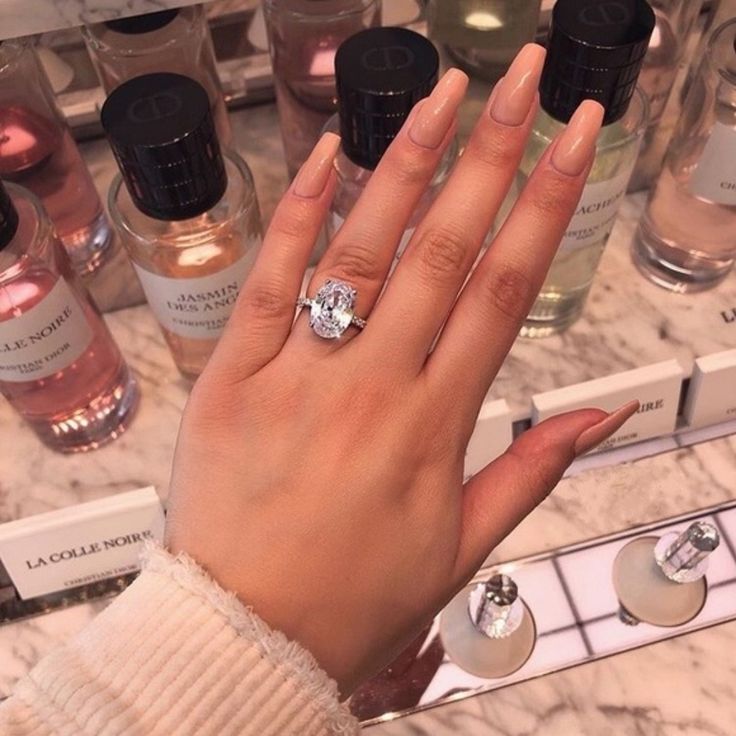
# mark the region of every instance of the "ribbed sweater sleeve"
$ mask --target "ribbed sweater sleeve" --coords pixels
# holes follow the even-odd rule
[[[175,558],[159,548],[149,548],[142,574],[77,637],[42,660],[16,688],[12,696],[0,705],[0,733],[6,736],[349,736],[358,732],[357,722],[338,699],[336,686],[306,650],[270,628],[249,609],[219,587],[192,560],[183,555]]]

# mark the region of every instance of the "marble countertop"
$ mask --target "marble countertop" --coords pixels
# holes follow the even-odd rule
[[[736,665],[731,654],[736,646],[735,622],[375,727],[372,733],[388,735],[497,734],[501,736],[593,734],[642,734],[646,736],[728,736],[736,722]],[[736,346],[736,322],[723,317],[736,307],[736,274],[712,292],[695,296],[673,295],[643,281],[629,261],[628,248],[644,200],[642,194],[627,198],[607,250],[584,318],[564,335],[541,341],[517,341],[492,390],[492,397],[505,397],[519,415],[528,412],[530,394],[677,356],[688,369],[694,357]],[[140,412],[127,434],[110,446],[84,456],[60,456],[45,450],[5,403],[0,403],[0,442],[3,448],[0,481],[0,522],[152,484],[165,498],[176,431],[189,388],[177,373],[146,305],[109,311],[107,321],[138,376],[143,394]],[[736,498],[736,435],[622,465],[585,471],[562,481],[554,494],[496,549],[493,558],[500,561],[553,548]],[[0,696],[7,694],[14,681],[50,649],[80,629],[105,603],[97,602],[0,628]],[[236,145],[253,169],[265,221],[270,216],[287,179],[273,105],[238,110],[232,116]],[[112,269],[93,289],[111,308],[135,301],[137,287],[131,271]],[[101,192],[105,190],[115,170],[105,142],[96,140],[83,146]],[[479,86],[462,119],[461,134],[465,135],[483,97]]]

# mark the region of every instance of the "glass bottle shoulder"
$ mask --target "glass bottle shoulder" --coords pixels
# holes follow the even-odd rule
[[[158,246],[177,248],[184,248],[205,244],[219,237],[220,233],[232,228],[233,224],[258,211],[253,177],[245,161],[236,153],[229,151],[223,154],[228,183],[225,193],[218,203],[206,212],[196,217],[178,221],[160,220],[150,217],[139,210],[133,202],[120,174],[116,176],[111,187],[108,202],[112,218],[128,242],[144,244],[154,243]]]

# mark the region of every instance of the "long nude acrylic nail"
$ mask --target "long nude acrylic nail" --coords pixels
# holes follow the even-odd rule
[[[519,126],[525,121],[536,98],[540,78],[546,53],[545,49],[536,44],[527,44],[517,55],[508,70],[502,82],[498,84],[490,106],[491,117],[497,122],[509,126]]]
[[[574,446],[575,455],[579,456],[589,451],[601,443],[612,435],[617,431],[638,411],[640,404],[638,400],[634,400],[625,404],[613,412],[609,413],[603,420],[582,432],[577,439]]]
[[[340,137],[332,133],[325,133],[318,142],[307,160],[303,165],[298,173],[294,183],[294,192],[297,196],[305,198],[316,198],[323,192],[328,182],[334,159],[340,145]]]
[[[571,118],[566,128],[555,142],[551,158],[552,165],[561,173],[571,176],[577,176],[583,172],[594,154],[597,138],[604,115],[604,108],[597,102],[590,100],[584,100]]]
[[[442,143],[455,118],[457,110],[463,98],[468,82],[468,76],[456,69],[450,69],[440,80],[429,97],[425,98],[423,106],[409,127],[408,135],[415,144],[430,149],[435,149]]]

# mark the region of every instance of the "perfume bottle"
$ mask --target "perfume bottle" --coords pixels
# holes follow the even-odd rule
[[[95,271],[112,251],[112,232],[92,180],[69,129],[55,103],[53,93],[30,40],[22,39],[0,42],[0,177],[23,186],[40,198],[77,272],[84,275]]]
[[[126,80],[151,72],[172,72],[188,76],[200,82],[207,92],[211,103],[219,140],[223,146],[230,142],[231,130],[219,78],[217,73],[213,46],[205,11],[201,4],[183,8],[163,10],[159,12],[84,26],[82,30],[89,53],[104,90],[108,94]]]
[[[344,40],[363,29],[380,25],[382,0],[265,0],[264,5],[280,123],[289,176],[293,177],[316,143],[325,124],[337,109],[334,61],[338,47]]]
[[[528,337],[543,337],[563,331],[579,318],[634,167],[647,118],[647,101],[636,89],[637,79],[655,22],[653,11],[645,0],[620,0],[608,7],[597,0],[558,0],[554,8],[548,41],[548,51],[540,83],[540,110],[518,173],[515,188],[519,192],[541,156],[584,99],[594,99],[604,105],[605,113],[595,159],[580,201],[539,294],[520,333]]]
[[[691,621],[703,609],[707,596],[707,582],[705,576],[710,555],[718,548],[720,541],[717,529],[708,522],[696,521],[681,533],[671,532],[659,538],[650,536],[640,537],[626,544],[615,557],[612,573],[613,584],[620,603],[619,619],[627,625],[636,625],[642,622],[664,627],[679,626]]]
[[[39,201],[28,191],[12,184],[0,185],[0,391],[46,445],[58,451],[77,452],[96,448],[119,436],[132,418],[138,399],[136,384],[100,314],[89,298]]]
[[[233,152],[220,152],[207,92],[198,82],[176,73],[141,75],[118,86],[104,103],[101,119],[121,172],[112,183],[108,207],[140,280],[149,305],[157,318],[178,369],[186,378],[194,379],[204,368],[228,320],[241,287],[255,259],[261,240],[261,222],[252,176],[245,162]]]
[[[724,279],[732,268],[736,255],[736,17],[713,32],[699,70],[693,81],[676,130],[670,143],[662,172],[652,192],[636,236],[633,251],[634,261],[641,272],[656,284],[678,292],[694,292],[711,288]]]
[[[536,626],[532,613],[518,593],[517,585],[512,578],[504,574],[495,574],[487,580],[463,589],[447,606],[440,616],[440,635],[446,653],[455,664],[474,676],[493,679],[505,677],[520,669],[530,658],[536,643]]]
[[[445,48],[453,61],[470,73],[495,82],[503,75],[517,53],[524,44],[534,40],[539,24],[541,0],[429,0],[426,8],[429,35],[431,39]]]
[[[639,78],[640,87],[649,104],[649,122],[645,132],[639,156],[628,187],[628,191],[636,191],[650,187],[660,171],[671,131],[670,127],[660,124],[682,63],[685,49],[702,4],[702,0],[650,0],[656,19],[655,25]]]
[[[341,44],[335,59],[339,113],[328,121],[326,129],[341,135],[342,144],[335,161],[338,183],[326,224],[328,238],[333,238],[362,193],[379,161],[402,126],[414,105],[430,93],[438,79],[439,57],[433,43],[410,29],[383,27],[360,32]],[[416,227],[445,182],[457,157],[458,149],[457,142],[453,141],[444,156],[430,185],[425,192],[402,238],[397,251],[398,258],[408,243]],[[397,74],[397,65],[402,73]]]
[[[709,5],[709,10],[706,16],[700,40],[689,64],[686,78],[680,89],[680,101],[684,102],[690,89],[693,79],[700,67],[700,63],[706,51],[708,41],[712,35],[712,31],[731,19],[736,18],[736,0],[712,0]]]

